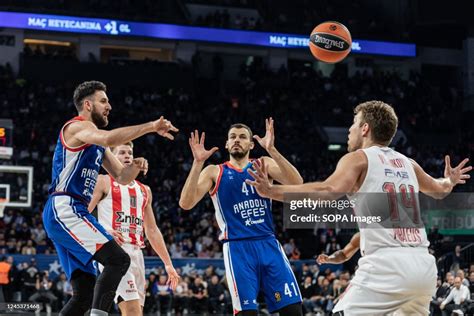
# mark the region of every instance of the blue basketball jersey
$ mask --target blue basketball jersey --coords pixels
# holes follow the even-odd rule
[[[274,236],[273,223],[270,199],[259,196],[254,187],[245,183],[247,179],[254,180],[246,171],[253,165],[250,163],[243,169],[238,169],[228,162],[219,165],[220,171],[215,187],[210,194],[215,208],[216,219],[221,232],[219,238],[221,240],[226,241],[257,238],[261,237]]]
[[[90,144],[85,144],[81,146],[72,148],[65,143],[63,135],[64,128],[70,123],[84,120],[82,117],[78,116],[65,123],[60,132],[54,154],[52,166],[52,182],[49,188],[49,194],[60,193],[66,193],[87,203],[91,200],[94,189],[97,179],[99,170],[102,164],[102,160],[105,148],[101,146]]]

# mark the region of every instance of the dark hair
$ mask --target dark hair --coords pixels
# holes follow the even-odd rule
[[[82,111],[83,107],[83,103],[84,99],[92,95],[97,91],[102,91],[106,92],[106,85],[103,83],[99,81],[87,81],[80,84],[76,87],[74,91],[73,98],[74,105],[75,105],[78,112]]]
[[[229,129],[228,132],[233,128],[245,128],[249,133],[251,142],[253,139],[253,133],[249,126],[246,125],[242,123],[235,123],[237,124],[232,124]]]
[[[398,124],[398,118],[392,106],[389,105],[381,101],[377,101],[369,101],[359,104],[354,110],[354,114],[356,115],[360,112],[362,113],[361,118],[362,124],[367,123],[371,130],[372,136],[372,140],[377,143],[388,146],[391,142],[396,133]]]

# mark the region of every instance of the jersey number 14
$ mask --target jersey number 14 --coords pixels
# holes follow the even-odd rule
[[[420,223],[420,217],[418,203],[415,191],[413,185],[400,184],[397,192],[394,182],[386,182],[383,186],[383,191],[388,193],[389,201],[390,217],[392,221],[400,221],[399,202],[399,196],[401,200],[400,202],[404,209],[413,209],[413,221],[416,225]]]

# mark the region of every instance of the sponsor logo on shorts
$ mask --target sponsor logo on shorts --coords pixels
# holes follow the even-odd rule
[[[124,292],[129,293],[137,293],[137,290],[128,290],[128,289]]]

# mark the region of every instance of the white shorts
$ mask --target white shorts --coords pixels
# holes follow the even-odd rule
[[[145,298],[145,289],[146,285],[145,278],[145,267],[143,254],[140,247],[125,243],[121,246],[130,257],[131,262],[126,274],[122,278],[117,289],[115,299],[115,303],[118,303],[118,297],[120,296],[124,301],[139,300],[141,306],[144,306]],[[103,266],[99,264],[100,271],[102,272]]]
[[[359,267],[345,292],[341,296],[339,301],[334,308],[332,312],[344,311],[344,316],[359,315],[429,315],[429,303],[436,290],[437,270],[434,257],[428,253],[427,248],[382,248],[372,254],[362,257],[358,263]]]

